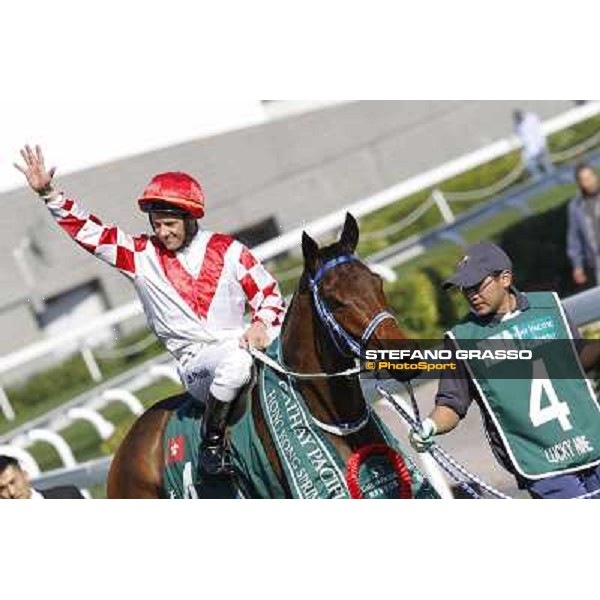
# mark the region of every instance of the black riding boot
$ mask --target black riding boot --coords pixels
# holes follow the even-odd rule
[[[224,439],[228,416],[233,403],[220,401],[210,393],[206,406],[203,418],[201,431],[202,437],[199,456],[199,466],[201,473],[208,475],[231,474],[231,467],[225,453]]]

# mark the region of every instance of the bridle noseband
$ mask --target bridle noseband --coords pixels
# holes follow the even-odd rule
[[[324,300],[319,293],[319,286],[327,272],[341,265],[360,261],[356,255],[346,254],[327,261],[319,267],[313,277],[309,277],[309,287],[312,293],[314,305],[320,320],[340,353],[345,356],[362,357],[362,351],[376,330],[383,321],[389,319],[397,320],[390,312],[384,310],[376,314],[369,322],[362,334],[360,340],[348,333],[338,322]]]
[[[318,316],[341,355],[362,358],[362,351],[380,324],[387,319],[397,320],[392,314],[384,310],[376,314],[369,322],[365,328],[359,340],[350,334],[339,324],[331,311],[319,293],[319,285],[327,272],[340,265],[361,261],[354,255],[346,254],[325,262],[317,271],[313,277],[309,277],[309,285]],[[344,377],[355,376],[361,372],[360,366],[336,373],[302,373],[290,371],[263,353],[255,349],[251,349],[251,354],[275,370],[288,377],[300,380],[309,379]],[[351,435],[363,429],[370,420],[371,409],[366,403],[364,416],[353,422],[330,424],[321,422],[311,414],[312,421],[321,429],[329,433],[343,437]]]

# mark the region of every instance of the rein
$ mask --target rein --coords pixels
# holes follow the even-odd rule
[[[340,377],[350,377],[358,374],[364,371],[361,367],[354,367],[343,371],[331,373],[322,372],[310,373],[303,373],[289,370],[273,359],[272,359],[263,352],[255,348],[250,348],[249,350],[250,354],[265,364],[282,374],[295,379],[324,379]]]
[[[352,368],[341,372],[333,373],[301,373],[289,370],[263,352],[255,348],[250,348],[249,351],[252,356],[281,374],[285,375],[289,379],[315,379],[317,378],[326,379],[338,377],[349,377],[354,376],[361,372],[361,367]],[[341,423],[334,425],[323,423],[311,414],[310,416],[315,425],[324,431],[341,437],[345,437],[353,434],[359,431],[369,422],[371,415],[371,408],[367,405],[364,417],[355,422]]]

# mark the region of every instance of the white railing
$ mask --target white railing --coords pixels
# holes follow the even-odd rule
[[[60,432],[76,420],[83,419],[91,423],[100,439],[106,440],[115,432],[115,426],[98,411],[109,403],[116,402],[124,403],[136,418],[143,412],[143,404],[130,390],[145,387],[151,382],[165,377],[172,380],[177,377],[176,371],[171,364],[157,364],[147,366],[146,372],[140,374],[140,367],[133,369],[126,378],[118,376],[123,387],[104,389],[105,385],[82,395],[77,399],[23,425],[15,430],[0,437],[0,454],[10,455],[18,459],[34,480],[34,484],[46,487],[68,483],[83,488],[105,481],[110,458],[96,459],[87,463],[77,464],[73,451]],[[29,451],[30,446],[40,441],[52,445],[63,462],[63,467],[47,472],[41,473],[38,464]]]
[[[51,338],[34,343],[16,352],[0,357],[0,374],[7,372],[24,364],[42,357],[74,342],[84,342],[86,337],[99,329],[103,329],[109,326],[117,324],[143,313],[140,301],[135,301],[109,311],[85,324],[64,333],[56,335]],[[82,348],[87,347],[83,343]]]
[[[598,286],[571,296],[562,300],[563,305],[571,317],[576,326],[581,327],[590,323],[600,320],[600,286]]]
[[[268,260],[299,245],[304,229],[315,237],[332,231],[343,224],[346,212],[351,212],[355,217],[359,218],[422,190],[430,188],[452,177],[486,163],[519,148],[520,143],[516,137],[512,136],[413,177],[376,194],[291,231],[254,248],[253,251],[260,260]],[[99,381],[102,376],[93,355],[86,343],[86,337],[93,332],[143,314],[140,301],[135,301],[110,311],[84,325],[70,331],[30,345],[13,353],[0,357],[0,375],[42,357],[59,349],[69,343],[78,342],[83,358],[93,380]],[[600,113],[600,102],[594,102],[573,109],[543,123],[542,128],[545,136],[566,128]],[[0,385],[0,408],[7,419],[13,420],[15,415]],[[439,196],[435,202],[442,211],[444,207]]]
[[[114,402],[123,402],[125,395],[129,392],[133,393],[152,384],[158,379],[167,378],[180,385],[176,370],[172,363],[173,359],[166,353],[160,356],[149,359],[126,372],[120,374],[60,405],[46,413],[35,417],[28,421],[0,435],[0,443],[15,443],[19,446],[22,439],[26,441],[27,432],[34,428],[48,428],[58,432],[72,421],[65,416],[71,408],[87,407],[97,411],[103,408],[108,404]],[[132,399],[129,402],[132,413],[140,409]]]
[[[323,235],[334,230],[343,224],[346,212],[351,212],[357,219],[422,190],[435,186],[444,181],[511,152],[521,147],[519,140],[515,136],[511,136],[408,179],[379,193],[349,205],[345,208],[332,213],[253,248],[253,253],[262,260],[267,260],[299,246],[303,230],[313,236]],[[593,102],[566,112],[543,123],[542,130],[546,136],[571,126],[596,115],[600,114],[600,102]]]
[[[32,475],[32,482],[34,486],[43,489],[59,486],[68,485],[74,485],[81,488],[86,488],[98,484],[104,483],[107,477],[112,457],[103,457],[80,464],[73,468],[61,468],[46,472]]]

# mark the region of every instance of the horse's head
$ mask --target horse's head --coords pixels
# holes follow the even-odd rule
[[[341,354],[359,356],[364,355],[364,350],[382,348],[392,340],[406,339],[394,317],[388,309],[381,277],[373,272],[355,255],[359,234],[357,222],[351,214],[347,213],[340,239],[332,245],[322,248],[304,231],[302,241],[302,247],[304,258],[304,282],[309,288],[312,295],[314,309],[322,326],[327,332]]]

